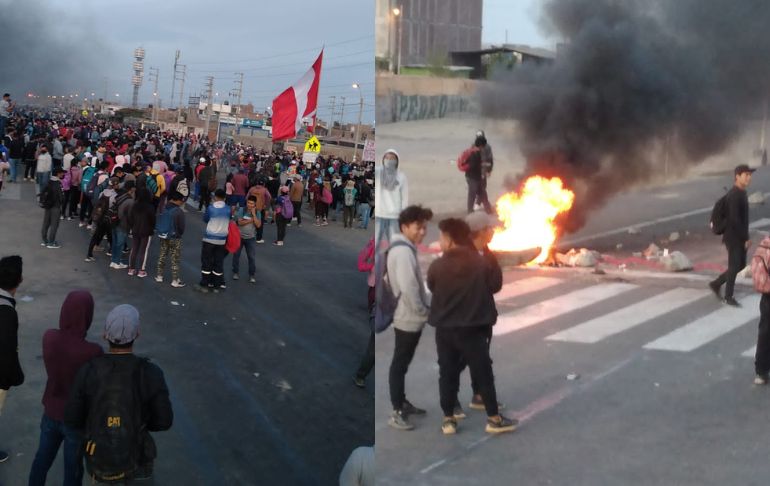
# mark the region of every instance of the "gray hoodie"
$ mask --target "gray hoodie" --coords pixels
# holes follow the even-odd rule
[[[415,332],[420,332],[428,320],[429,312],[429,299],[426,293],[417,257],[415,246],[404,235],[398,234],[393,236],[390,244],[392,248],[388,251],[387,266],[388,277],[394,294],[399,300],[394,316],[393,327],[402,331]],[[397,247],[392,246],[399,242]]]

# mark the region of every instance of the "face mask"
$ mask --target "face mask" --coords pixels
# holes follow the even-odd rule
[[[385,168],[392,170],[397,168],[398,163],[397,159],[387,158],[384,160],[384,164]]]

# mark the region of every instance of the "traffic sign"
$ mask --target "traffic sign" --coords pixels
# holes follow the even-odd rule
[[[313,136],[306,142],[305,147],[305,152],[309,152],[320,153],[321,149],[321,144],[317,137]]]

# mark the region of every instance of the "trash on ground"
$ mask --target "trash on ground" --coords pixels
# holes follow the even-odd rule
[[[679,251],[675,251],[662,257],[661,262],[666,270],[672,272],[679,272],[693,269],[693,266],[688,257]]]

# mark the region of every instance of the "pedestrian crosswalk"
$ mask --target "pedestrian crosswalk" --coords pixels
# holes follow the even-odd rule
[[[562,278],[537,276],[531,276],[507,283],[496,297],[500,314],[494,329],[494,336],[505,336],[559,318],[559,324],[566,323],[565,328],[544,337],[549,342],[596,344],[620,334],[640,327],[665,325],[668,332],[646,343],[640,342],[641,347],[648,350],[679,352],[690,352],[712,343],[744,326],[756,323],[759,317],[759,294],[752,293],[739,299],[742,307],[730,307],[718,303],[708,289],[687,287],[659,288],[653,296],[648,289],[642,291],[640,285],[625,282],[579,283]],[[745,357],[754,357],[753,347],[740,354]],[[646,297],[633,302],[634,297],[645,292]],[[572,323],[568,317],[572,315],[581,316]],[[542,298],[544,294],[530,295],[543,291],[552,297]],[[671,331],[671,323],[678,325]]]

